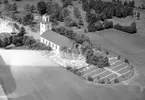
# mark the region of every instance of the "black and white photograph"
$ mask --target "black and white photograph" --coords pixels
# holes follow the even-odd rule
[[[0,0],[0,100],[145,100],[145,0]]]

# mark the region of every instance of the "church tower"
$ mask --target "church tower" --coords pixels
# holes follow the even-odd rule
[[[46,31],[49,29],[52,30],[52,28],[50,20],[49,15],[46,15],[46,14],[42,16],[40,24],[40,35],[41,35]]]

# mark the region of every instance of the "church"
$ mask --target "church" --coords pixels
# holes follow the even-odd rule
[[[52,23],[50,21],[49,15],[46,14],[42,16],[40,23],[40,42],[46,44],[46,45],[51,47],[56,53],[59,53],[60,51],[60,47],[66,46],[68,49],[71,49],[73,45],[73,41],[66,37],[62,35],[60,35],[60,34],[53,31],[52,30]]]

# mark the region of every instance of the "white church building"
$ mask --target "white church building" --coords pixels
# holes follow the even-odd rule
[[[49,15],[46,15],[46,14],[42,16],[40,24],[40,41],[45,44],[50,46],[50,48],[51,46],[53,50],[57,53],[59,53],[60,47],[65,46],[68,48],[72,48],[73,44],[73,41],[62,35],[60,35],[60,34],[53,31],[52,30],[52,23],[50,22]]]

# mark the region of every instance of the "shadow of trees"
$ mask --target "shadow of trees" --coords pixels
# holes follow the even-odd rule
[[[14,91],[16,88],[16,83],[11,71],[10,66],[6,65],[5,62],[1,56],[0,57],[0,83],[3,89],[3,90],[7,96],[8,95],[11,94],[13,91],[14,93]]]

